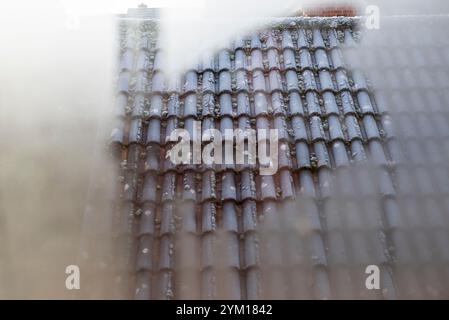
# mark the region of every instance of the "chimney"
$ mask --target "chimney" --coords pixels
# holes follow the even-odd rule
[[[300,15],[304,16],[315,17],[352,17],[357,16],[360,11],[360,2],[352,0],[342,1],[332,1],[327,1],[321,2],[318,4],[310,4],[304,7],[303,11]]]
[[[137,8],[129,8],[127,12],[127,17],[134,18],[155,18],[159,17],[159,9],[154,7],[149,7],[144,3],[140,3]]]

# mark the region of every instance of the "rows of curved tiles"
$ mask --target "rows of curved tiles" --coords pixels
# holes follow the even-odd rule
[[[358,33],[346,25],[314,27],[299,24],[269,28],[236,40],[215,55],[206,56],[177,80],[169,82],[163,68],[164,50],[159,47],[153,22],[128,23],[123,23],[115,110],[116,122],[111,137],[111,149],[120,170],[116,226],[116,255],[123,279],[120,290],[122,297],[142,299],[195,299],[364,298],[385,299],[413,296],[417,289],[398,274],[407,269],[397,267],[397,260],[411,251],[408,224],[401,218],[404,210],[396,180],[397,146],[391,116],[382,101],[377,99],[358,55]],[[173,144],[168,138],[173,129],[184,128],[193,133],[195,121],[201,121],[201,129],[279,129],[279,169],[273,176],[261,176],[254,165],[173,165],[166,155]],[[381,269],[382,290],[365,290],[365,268],[373,263]],[[435,295],[444,294],[442,287]]]

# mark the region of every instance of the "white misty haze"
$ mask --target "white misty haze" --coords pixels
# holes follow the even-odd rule
[[[67,28],[67,13],[63,1],[46,0],[42,1],[3,1],[0,5],[0,38],[3,44],[0,50],[0,146],[2,150],[0,157],[0,297],[17,298],[55,298],[67,297],[69,293],[64,287],[65,267],[76,262],[82,218],[84,210],[93,150],[102,148],[96,139],[99,122],[108,122],[109,113],[104,111],[111,106],[111,85],[113,81],[114,42],[115,28],[110,15],[81,15],[78,28]]]

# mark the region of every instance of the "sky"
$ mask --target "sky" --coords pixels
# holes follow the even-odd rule
[[[140,4],[144,3],[149,7],[165,8],[174,7],[180,8],[185,7],[200,6],[204,4],[205,0],[155,0],[83,0],[60,0],[69,11],[71,10],[83,14],[114,13],[114,14],[121,13],[126,13],[128,8],[135,8]]]

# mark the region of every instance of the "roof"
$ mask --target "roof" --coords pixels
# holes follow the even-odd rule
[[[409,230],[413,199],[404,215],[402,189],[397,168],[398,141],[391,125],[393,116],[380,96],[382,90],[374,92],[363,65],[356,65],[364,58],[356,55],[360,35],[353,25],[337,19],[324,20],[300,19],[296,23],[280,24],[236,40],[231,46],[204,60],[183,75],[178,84],[168,86],[162,67],[163,51],[158,47],[157,34],[152,21],[122,24],[121,53],[115,110],[116,122],[111,139],[111,149],[120,172],[116,198],[115,253],[120,275],[119,297],[142,299],[279,299],[369,298],[380,299],[416,297],[421,289],[417,283],[407,280],[418,278],[412,262],[422,261],[415,257],[416,236]],[[172,165],[166,154],[173,144],[166,139],[175,127],[191,130],[194,120],[201,120],[203,128],[274,128],[279,130],[279,171],[273,176],[261,176],[255,167],[232,165]],[[365,267],[376,264],[381,270],[381,290],[367,290],[365,286]],[[443,296],[448,288],[428,281],[428,292],[423,291],[423,296]],[[446,235],[440,234],[441,254],[445,253]]]

